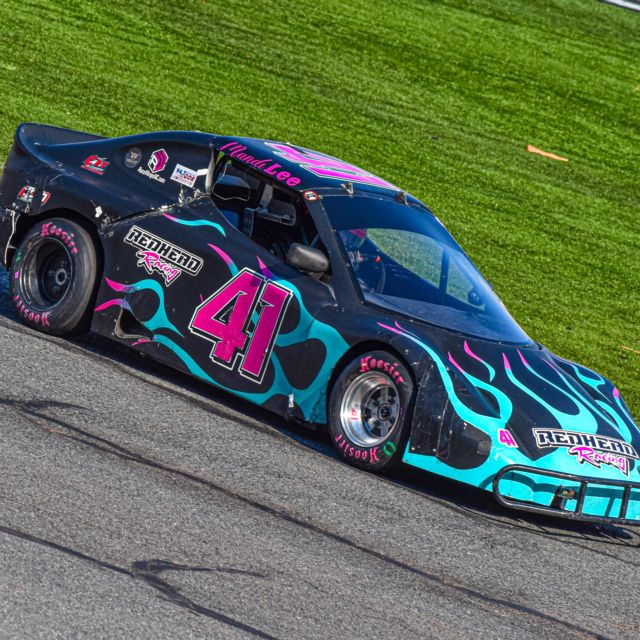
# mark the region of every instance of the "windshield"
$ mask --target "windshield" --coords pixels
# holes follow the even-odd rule
[[[393,309],[434,324],[482,338],[514,343],[532,342],[514,320],[490,286],[445,228],[432,214],[416,206],[405,205],[390,199],[371,195],[345,196],[325,196],[322,203],[341,241],[366,301]]]

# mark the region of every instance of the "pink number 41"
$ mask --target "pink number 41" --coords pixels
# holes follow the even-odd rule
[[[288,304],[292,295],[291,291],[280,286],[249,269],[244,269],[196,308],[189,327],[192,332],[214,343],[210,356],[215,363],[233,370],[240,360],[239,373],[256,381],[261,382]]]

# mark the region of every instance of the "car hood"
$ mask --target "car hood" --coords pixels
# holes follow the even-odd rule
[[[409,340],[421,350],[423,377],[419,385],[419,393],[432,399],[423,403],[428,414],[434,405],[433,396],[439,396],[446,405],[435,412],[442,418],[438,442],[430,442],[438,457],[457,467],[451,446],[442,447],[442,443],[455,428],[465,431],[467,439],[476,432],[478,444],[475,454],[486,461],[490,453],[512,463],[532,463],[537,467],[577,473],[610,472],[619,477],[619,470],[626,477],[635,469],[638,476],[638,453],[640,449],[640,431],[616,386],[603,376],[585,367],[557,356],[539,345],[513,346],[421,329],[414,324],[409,328],[396,323],[385,328]],[[472,466],[468,458],[460,468]],[[452,417],[446,419],[447,410]]]

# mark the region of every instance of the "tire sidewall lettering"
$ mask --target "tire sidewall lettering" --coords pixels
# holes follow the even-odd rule
[[[377,446],[369,448],[363,448],[350,444],[342,435],[338,435],[334,440],[336,445],[343,455],[345,457],[352,458],[359,461],[374,463],[380,461],[382,452],[380,446]]]
[[[95,294],[97,284],[97,260],[95,243],[89,232],[79,224],[67,219],[53,218],[34,225],[25,235],[14,256],[11,267],[10,290],[12,302],[17,315],[25,323],[39,330],[56,335],[68,335],[88,329],[91,318],[91,301]],[[65,295],[56,302],[42,304],[44,300],[31,299],[32,292],[26,280],[27,270],[33,280],[34,260],[32,252],[39,251],[40,243],[53,241],[65,246],[70,262],[72,275]]]
[[[332,442],[338,453],[345,461],[357,467],[373,471],[389,470],[402,459],[404,448],[410,435],[412,410],[415,387],[408,367],[398,356],[382,350],[367,352],[356,357],[342,370],[331,391],[329,406],[329,426]],[[378,372],[395,385],[398,393],[400,405],[398,413],[398,421],[387,439],[371,447],[358,446],[350,440],[342,424],[341,406],[344,395],[351,384],[359,377],[370,372]]]

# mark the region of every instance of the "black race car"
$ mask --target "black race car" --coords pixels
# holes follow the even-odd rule
[[[11,297],[22,321],[49,334],[66,335],[90,329],[293,420],[327,426],[336,449],[350,464],[376,471],[404,463],[491,491],[504,505],[574,518],[636,522],[640,520],[639,431],[617,389],[602,376],[554,355],[527,337],[453,238],[425,205],[388,182],[341,160],[289,144],[192,132],[159,132],[112,139],[43,125],[20,125],[0,182],[0,254],[10,271]]]

